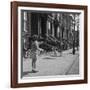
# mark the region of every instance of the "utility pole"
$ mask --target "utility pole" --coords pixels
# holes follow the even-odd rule
[[[74,15],[74,26],[73,37],[73,51],[72,52],[74,56],[75,54],[75,13]]]

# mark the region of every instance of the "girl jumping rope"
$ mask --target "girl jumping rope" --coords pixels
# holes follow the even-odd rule
[[[38,50],[41,51],[43,51],[43,49],[39,48],[38,37],[37,35],[34,35],[32,38],[31,51],[32,64],[32,72],[37,72],[36,68],[36,64],[38,52]]]

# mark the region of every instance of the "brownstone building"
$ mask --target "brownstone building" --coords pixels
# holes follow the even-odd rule
[[[74,14],[61,12],[57,13],[51,12],[41,12],[37,11],[39,12],[33,11],[34,12],[26,11],[22,11],[22,20],[21,18],[22,22],[21,26],[22,30],[22,34],[21,34],[23,38],[22,42],[24,46],[24,47],[26,50],[29,46],[29,41],[30,43],[29,38],[31,37],[35,34],[39,36],[40,37],[44,38],[45,39],[49,37],[47,36],[51,36],[55,38],[59,41],[61,42],[65,42],[64,45],[66,42],[67,47],[66,45],[67,48],[66,49],[70,48],[72,47],[73,39],[74,38],[76,39],[74,40],[79,40],[79,14],[74,15],[76,14]],[[75,23],[76,22],[78,23]]]

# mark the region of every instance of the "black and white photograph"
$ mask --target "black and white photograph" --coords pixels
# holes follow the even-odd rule
[[[68,75],[80,75],[80,37],[80,33],[81,25],[80,27],[81,19],[81,12],[60,11],[52,11],[32,10],[28,9],[30,10],[21,9],[21,14],[20,12],[21,18],[21,31],[20,35],[21,39],[21,61],[21,78],[28,77],[49,76]]]
[[[29,2],[25,3],[15,2],[14,4],[13,2],[12,16],[13,14],[12,21],[12,25],[13,23],[12,30],[12,50],[13,54],[12,69],[12,75],[11,79],[14,84],[13,86],[17,85],[24,86],[32,86],[55,85],[73,83],[82,83],[87,81],[87,49],[85,49],[87,46],[87,37],[86,39],[87,33],[87,23],[87,15],[87,11],[85,6],[72,5],[52,4],[27,3]]]

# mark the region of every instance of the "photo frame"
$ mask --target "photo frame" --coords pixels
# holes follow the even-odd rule
[[[24,2],[20,2],[14,1],[12,2],[11,3],[11,86],[12,88],[25,87],[48,86],[57,85],[76,84],[87,83],[88,79],[87,64],[87,13],[87,6],[81,5],[72,5],[62,4],[42,3]],[[38,71],[34,71],[35,68],[38,68]],[[38,51],[38,52],[35,51],[39,50]]]

